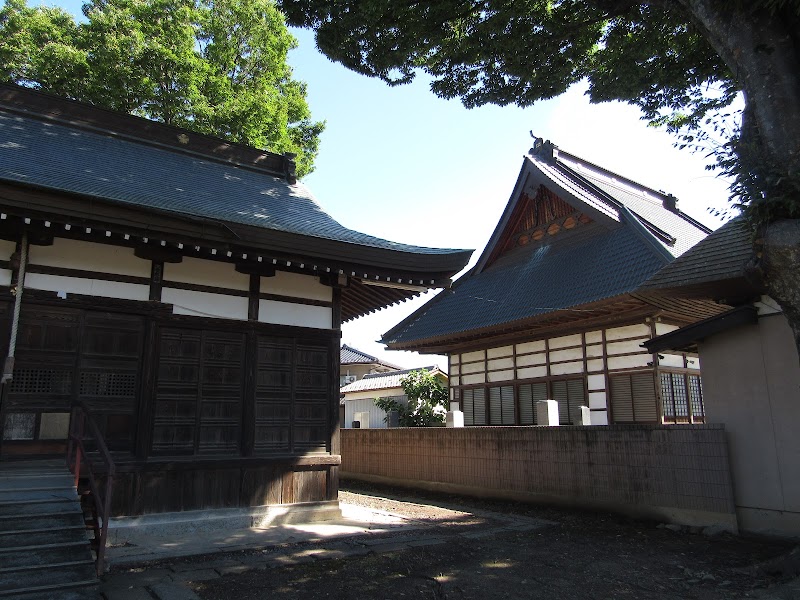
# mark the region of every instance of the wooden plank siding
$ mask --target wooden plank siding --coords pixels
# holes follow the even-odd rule
[[[125,248],[126,272],[116,276],[100,259],[95,266],[106,271],[94,271],[91,262],[99,244],[71,241],[60,248],[76,253],[73,261],[54,252],[31,252],[32,261],[41,256],[42,266],[32,262],[30,273],[44,276],[25,289],[18,335],[14,379],[4,390],[2,455],[38,455],[63,453],[71,404],[79,398],[90,404],[118,465],[112,509],[116,516],[222,507],[239,507],[334,500],[338,498],[338,363],[341,315],[340,294],[316,275],[281,279],[279,293],[268,294],[270,299],[330,313],[322,329],[271,321],[262,304],[269,276],[245,275],[243,290],[191,282],[192,271],[165,270],[162,262],[141,259]],[[176,312],[171,305],[159,301],[165,288],[241,299],[246,302],[245,318],[229,319]],[[14,296],[0,290],[0,344],[6,352]],[[222,269],[234,276],[234,264],[215,263],[214,272]],[[135,285],[146,291],[132,294],[116,284]],[[167,279],[170,272],[180,274],[181,281]],[[292,297],[292,286],[299,282],[298,297]],[[291,321],[289,311],[277,318]],[[130,273],[150,273],[149,279]]]
[[[467,425],[536,425],[535,402],[547,399],[559,401],[559,420],[562,425],[580,424],[580,406],[589,406],[592,424],[639,423],[704,422],[698,360],[682,354],[649,354],[640,344],[673,327],[650,319],[565,335],[449,354],[451,401],[460,403]],[[673,390],[666,405],[662,396],[662,390]],[[661,383],[665,373],[672,373],[668,383]],[[664,413],[664,406],[672,406],[671,412]]]

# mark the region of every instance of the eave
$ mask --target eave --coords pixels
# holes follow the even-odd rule
[[[664,335],[655,338],[642,344],[651,353],[671,350],[697,353],[697,343],[711,336],[739,326],[754,324],[758,321],[758,311],[753,305],[743,305],[711,318],[700,321]]]
[[[0,183],[0,202],[3,217],[0,221],[0,237],[17,240],[22,228],[32,231],[33,239],[43,243],[55,236],[140,248],[145,247],[176,257],[186,256],[231,262],[244,272],[267,273],[276,269],[318,276],[327,283],[341,285],[342,321],[347,321],[416,296],[427,289],[449,287],[452,276],[468,262],[471,251],[454,251],[449,253],[421,254],[383,249],[276,230],[231,224],[215,220],[125,205],[100,199],[16,184]]]

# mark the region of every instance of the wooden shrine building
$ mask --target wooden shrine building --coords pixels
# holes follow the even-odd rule
[[[345,228],[329,216],[295,177],[291,158],[13,86],[0,86],[0,351],[14,357],[2,384],[2,458],[63,453],[73,402],[83,401],[94,415],[116,460],[114,515],[128,515],[209,508],[315,503],[338,507],[340,324],[428,289],[447,286],[469,258],[470,251],[423,248],[386,241]]]
[[[641,343],[722,310],[715,303],[701,300],[643,299],[636,294],[637,286],[710,233],[708,229],[679,210],[674,197],[655,191],[560,150],[539,138],[526,157],[509,202],[485,250],[472,270],[382,337],[388,348],[449,355],[450,401],[460,403],[467,425],[536,425],[536,402],[547,399],[558,400],[560,424],[583,423],[581,406],[590,407],[591,424],[704,422],[698,357],[681,353],[650,353]]]

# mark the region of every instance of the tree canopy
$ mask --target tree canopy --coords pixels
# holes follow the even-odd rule
[[[746,213],[760,241],[754,262],[768,292],[779,302],[788,316],[800,349],[800,0],[441,0],[434,2],[383,0],[278,0],[291,24],[315,29],[318,47],[329,57],[358,72],[382,79],[392,85],[407,83],[421,70],[432,76],[431,91],[444,98],[460,98],[467,107],[489,103],[525,106],[560,94],[577,81],[588,80],[591,101],[621,100],[642,108],[644,118],[656,125],[665,125],[681,137],[680,144],[704,150],[716,158],[716,165],[733,178],[732,198]],[[739,92],[746,102],[743,112],[734,118],[727,112]],[[774,235],[780,222],[784,232]]]
[[[447,390],[437,376],[429,371],[422,369],[411,372],[399,381],[408,400],[407,404],[403,404],[392,398],[380,398],[375,400],[376,406],[387,412],[387,416],[383,419],[388,423],[388,412],[395,410],[398,414],[398,422],[400,427],[423,427],[444,425],[446,412],[445,405],[448,399]]]
[[[280,153],[289,152],[296,154],[298,176],[311,172],[324,123],[311,121],[304,83],[294,80],[286,55],[297,43],[287,28],[282,14],[270,0],[90,0],[82,7],[86,20],[78,23],[61,8],[28,7],[24,0],[7,0],[0,10],[0,79],[63,96]]]

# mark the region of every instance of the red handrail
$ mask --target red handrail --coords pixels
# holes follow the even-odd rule
[[[104,569],[104,559],[110,513],[113,480],[115,473],[115,465],[103,437],[86,404],[79,400],[73,404],[67,452],[67,463],[74,476],[75,485],[77,489],[83,467],[87,475],[98,521],[94,524],[96,544],[96,568],[98,576],[102,576]],[[93,459],[98,458],[102,473],[105,477],[104,494],[100,494]],[[90,441],[96,446],[90,454],[85,444]]]

